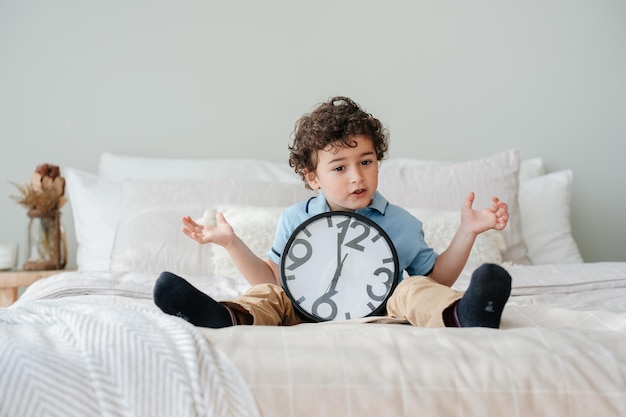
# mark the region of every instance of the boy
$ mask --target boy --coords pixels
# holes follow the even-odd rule
[[[477,235],[489,229],[503,230],[509,219],[507,204],[493,196],[493,205],[480,211],[473,209],[474,193],[469,194],[463,207],[461,224],[448,248],[439,255],[424,242],[421,222],[400,207],[389,204],[377,190],[379,162],[385,157],[388,149],[388,135],[380,121],[364,111],[348,97],[335,97],[301,118],[296,125],[294,140],[290,148],[290,164],[309,188],[319,190],[320,195],[285,209],[279,221],[273,246],[266,260],[258,258],[236,235],[222,214],[218,214],[216,227],[198,225],[188,216],[183,217],[183,233],[202,244],[211,242],[222,246],[228,251],[238,269],[252,286],[247,293],[233,301],[219,302],[196,289],[183,279],[169,272],[160,274],[154,289],[155,303],[166,313],[180,316],[197,326],[217,328],[241,324],[268,325],[294,325],[302,322],[280,284],[279,265],[282,252],[293,230],[305,220],[319,213],[333,210],[354,211],[376,220],[391,238],[398,253],[400,266],[410,276],[400,282],[387,302],[387,315],[406,320],[414,326],[499,327],[502,310],[510,294],[511,277],[503,268],[492,264],[483,265],[474,272],[468,289],[464,294],[451,289],[466,263]]]

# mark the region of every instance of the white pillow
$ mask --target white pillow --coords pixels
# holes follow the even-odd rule
[[[425,240],[430,247],[434,249],[437,253],[441,253],[448,247],[460,225],[461,217],[461,211],[451,211],[417,208],[407,210],[422,222]],[[495,230],[490,230],[479,235],[476,240],[465,267],[473,270],[485,263],[489,263],[502,264],[506,246],[502,233]]]
[[[276,227],[280,216],[284,208],[280,207],[257,207],[234,205],[219,205],[207,209],[202,218],[197,220],[202,224],[215,225],[215,214],[220,210],[239,236],[258,257],[265,258],[272,245]],[[425,209],[409,209],[408,211],[422,221],[426,242],[439,253],[443,252],[448,246],[460,224],[460,212]],[[496,231],[490,231],[479,235],[471,252],[466,267],[473,270],[485,263],[494,263],[501,264],[503,260],[502,256],[506,249],[502,234]],[[211,253],[213,257],[214,273],[221,276],[238,277],[241,276],[226,250],[217,246],[213,246]]]
[[[113,181],[122,181],[126,179],[165,180],[196,179],[206,180],[218,178],[247,179],[259,181],[296,183],[302,184],[301,180],[287,163],[282,164],[256,159],[193,159],[171,158],[143,157],[105,153],[100,156],[99,167],[99,173],[103,178]]]
[[[298,184],[303,188],[303,184],[288,165],[258,160],[232,159],[201,159],[197,160],[187,159],[147,158],[103,153],[100,158],[99,175],[68,167],[62,170],[66,172],[67,190],[74,219],[74,227],[77,243],[77,269],[82,270],[109,270],[116,228],[120,217],[121,203],[121,181],[126,178],[167,179],[192,179],[233,178],[273,181]]]
[[[165,270],[192,275],[212,275],[216,273],[215,254],[215,245],[199,245],[181,232],[181,217],[185,215],[199,217],[207,208],[225,204],[247,205],[253,207],[286,207],[300,201],[306,200],[315,194],[300,184],[294,184],[228,179],[207,181],[195,181],[191,180],[167,181],[129,180],[123,182],[121,212],[111,259],[111,271],[139,271],[159,273]]]
[[[525,159],[520,162],[519,179],[523,181],[537,177],[545,174],[545,169],[542,158],[538,157]],[[391,167],[396,168],[413,165],[434,164],[439,164],[450,163],[450,161],[432,160],[425,160],[413,158],[390,158],[383,161],[383,163],[386,169]]]
[[[201,224],[215,226],[215,216],[218,212],[222,212],[229,223],[233,228],[235,232],[258,257],[265,259],[273,243],[278,220],[285,207],[261,207],[234,205],[217,205],[206,210],[201,218],[196,220]],[[233,277],[239,277],[240,274],[227,251],[219,246],[213,245],[212,250],[215,275]]]
[[[509,223],[502,232],[508,249],[504,256],[504,260],[519,263],[529,263],[526,246],[522,232],[522,223],[518,201],[520,159],[518,151],[514,149],[480,159],[455,163],[407,165],[399,167],[385,167],[385,161],[381,165],[379,179],[379,190],[390,202],[405,207],[414,207],[457,211],[461,209],[469,192],[474,191],[476,195],[473,208],[481,209],[490,205],[492,196],[496,196],[508,204],[510,216]]]
[[[528,248],[528,256],[534,264],[565,263],[579,263],[583,261],[578,248],[571,233],[570,213],[571,187],[573,174],[571,170],[562,170],[522,182],[519,191],[519,201],[522,208],[521,215],[524,226],[523,231]]]
[[[283,208],[277,207],[254,207],[235,205],[223,205],[208,208],[199,222],[214,225],[214,218],[217,211],[222,211],[227,219],[238,235],[258,257],[265,258],[272,245],[276,227]],[[424,209],[409,209],[408,211],[422,221],[426,242],[439,253],[446,249],[454,236],[460,224],[460,212]],[[478,236],[465,267],[473,270],[485,263],[494,263],[501,264],[503,260],[502,256],[506,249],[502,234],[496,231],[489,231]],[[216,275],[238,278],[240,274],[226,250],[220,247],[214,246],[211,251],[213,257],[214,271]]]
[[[283,182],[300,183],[300,179],[287,164],[277,163],[254,159],[196,159],[143,157],[109,153],[104,153],[100,156],[99,165],[99,175],[105,179],[120,182],[126,179],[166,180],[187,179],[196,179],[233,178]],[[543,162],[540,157],[522,160],[520,164],[519,179],[523,181],[540,176],[545,173]],[[405,166],[432,164],[446,164],[451,162],[447,161],[426,160],[411,158],[389,158],[383,162],[384,168],[401,168]]]
[[[104,180],[96,175],[73,168],[64,168],[66,183],[66,188],[74,220],[74,227],[78,246],[76,259],[78,270],[103,271],[109,270],[109,265],[115,232],[120,215],[121,190],[119,184],[110,181]]]
[[[78,243],[77,264],[79,270],[108,270],[116,226],[120,216],[121,184],[113,181],[128,177],[161,178],[186,178],[193,179],[199,176],[204,179],[215,178],[234,175],[241,178],[260,179],[282,182],[293,182],[302,186],[300,181],[288,166],[259,160],[240,160],[206,159],[202,160],[157,158],[147,158],[105,153],[100,158],[100,171],[103,177],[72,168],[64,168],[64,172],[73,171],[67,175],[67,189],[75,221],[75,231]],[[407,165],[442,165],[438,162],[410,159],[390,159],[383,162],[380,172],[385,172],[386,167],[400,169]],[[536,175],[537,169],[543,169],[540,158],[522,162],[522,172],[529,163],[531,168],[525,171],[531,173],[528,177]],[[463,200],[454,203],[450,208],[458,210]],[[386,198],[392,198],[386,193]]]
[[[540,176],[545,174],[545,169],[542,158],[537,157],[536,158],[526,159],[521,161],[520,166],[519,177],[520,183]]]
[[[193,186],[199,183],[190,183],[176,188],[193,192],[192,202],[176,203],[179,199],[159,202],[158,193],[154,194],[147,201],[144,196],[153,192],[157,186],[167,192],[158,182],[149,182],[147,188],[142,180],[124,183],[124,202],[119,231],[113,253],[112,267],[113,271],[136,271],[157,273],[167,270],[187,276],[207,275],[231,278],[227,287],[244,291],[247,285],[234,264],[227,251],[217,245],[200,245],[187,237],[180,231],[180,216],[184,213],[192,213],[198,210],[199,201]],[[207,207],[201,218],[196,219],[199,223],[214,225],[216,212],[222,212],[237,234],[258,257],[265,258],[272,245],[278,220],[285,207],[268,207],[234,204],[215,204]],[[460,223],[460,212],[420,209],[411,209],[410,212],[422,221],[427,243],[440,253],[449,245]],[[472,270],[485,263],[502,263],[502,255],[506,248],[500,232],[490,231],[480,235],[477,239],[466,266]],[[223,294],[223,288],[213,288],[210,283],[205,283],[204,290],[212,294]],[[133,195],[126,195],[134,191],[139,191]],[[223,281],[216,281],[223,287]],[[161,223],[161,227],[154,226]]]

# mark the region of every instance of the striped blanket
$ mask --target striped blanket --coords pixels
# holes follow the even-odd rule
[[[195,328],[180,319],[162,314],[147,302],[118,294],[105,297],[88,295],[63,297],[57,292],[53,298],[20,302],[12,307],[0,310],[0,417],[69,416],[257,416],[258,411],[247,385],[231,362],[219,351],[210,346]]]

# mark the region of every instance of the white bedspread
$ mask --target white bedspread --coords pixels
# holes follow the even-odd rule
[[[264,416],[470,416],[558,416],[626,416],[626,262],[579,265],[509,267],[514,283],[513,294],[503,313],[502,329],[424,329],[401,324],[358,323],[308,324],[292,327],[240,327],[218,330],[202,329],[208,340],[228,354],[247,380]],[[467,286],[468,274],[459,281],[459,287]]]
[[[131,288],[138,283],[99,290],[93,285],[89,291],[85,282],[102,285],[112,282],[105,280],[92,281],[81,279],[81,275],[66,274],[40,283],[37,297],[27,296],[12,307],[0,310],[0,417],[57,416],[253,416],[259,414],[248,386],[232,363],[218,350],[210,346],[194,327],[177,318],[161,314],[148,300],[149,293]]]
[[[216,330],[204,329],[205,336],[230,356],[249,382],[263,416],[483,416],[581,416],[621,416],[626,412],[626,338],[624,334],[595,330],[524,328],[505,330],[477,329],[424,329],[392,324],[310,324],[289,328],[282,327]]]
[[[184,415],[343,416],[609,416],[626,416],[626,263],[600,263],[579,265],[507,266],[513,277],[513,294],[505,309],[501,329],[423,329],[393,322],[367,323],[359,321],[279,327],[243,326],[224,329],[197,329],[177,317],[161,315],[150,300],[154,276],[144,274],[66,273],[34,283],[13,307],[0,311],[0,417],[40,415],[51,409],[50,415],[125,415],[132,416]],[[470,274],[463,274],[456,287],[465,288]]]

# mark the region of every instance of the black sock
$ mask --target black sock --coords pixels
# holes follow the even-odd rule
[[[234,317],[229,309],[225,306],[194,287],[188,282],[182,278],[169,272],[163,272],[158,278],[155,284],[154,291],[154,302],[165,313],[178,316],[197,326],[215,328],[234,326]]]
[[[501,315],[511,290],[511,277],[505,269],[495,264],[484,264],[473,272],[471,281],[467,290],[456,306],[456,311],[459,324],[462,327],[483,327],[498,328],[500,324]]]

